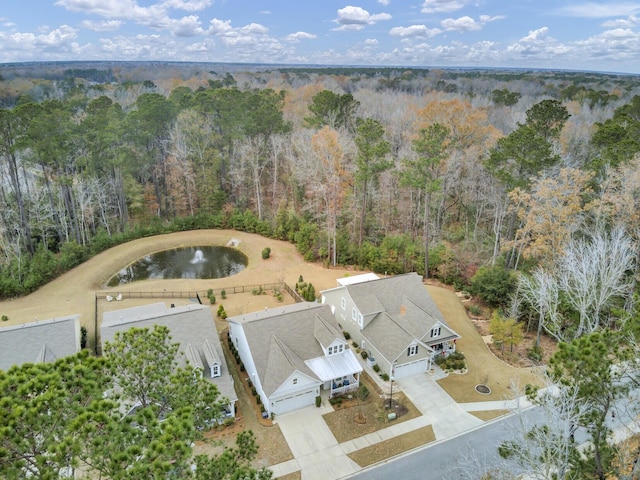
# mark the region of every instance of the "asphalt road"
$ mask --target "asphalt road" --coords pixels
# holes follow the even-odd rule
[[[480,478],[481,472],[479,466],[498,466],[501,460],[496,449],[502,440],[509,437],[509,430],[513,429],[517,420],[516,416],[509,416],[503,419],[490,423],[461,435],[420,449],[408,454],[396,458],[378,466],[363,470],[354,476],[349,477],[350,480],[385,480],[389,479],[408,480],[454,480]],[[534,418],[536,409],[530,409],[525,412],[528,422]]]

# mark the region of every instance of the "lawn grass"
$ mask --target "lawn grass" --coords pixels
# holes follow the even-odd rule
[[[435,441],[435,436],[432,428],[430,425],[412,431],[408,433],[383,441],[348,454],[349,457],[361,467],[365,467],[424,445],[431,442]]]
[[[497,358],[489,349],[469,318],[463,305],[454,292],[441,287],[427,286],[426,288],[446,320],[448,325],[461,336],[456,345],[456,349],[464,354],[467,362],[468,370],[465,374],[451,374],[437,382],[457,403],[503,400],[512,399],[514,395],[512,385],[517,385],[521,388],[528,384],[542,385],[542,380],[535,370],[527,368],[517,368],[510,365]],[[491,393],[487,395],[476,392],[475,387],[478,383],[486,385],[491,389]]]
[[[502,416],[506,415],[511,412],[508,410],[498,409],[500,410],[490,410],[474,411],[468,412],[483,421],[489,421]]]

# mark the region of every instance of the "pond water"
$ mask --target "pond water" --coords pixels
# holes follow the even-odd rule
[[[141,280],[152,279],[200,279],[223,278],[236,274],[241,271],[247,266],[248,260],[244,254],[236,249],[222,246],[196,246],[163,251],[148,255],[121,270],[109,280],[108,285],[115,286]]]

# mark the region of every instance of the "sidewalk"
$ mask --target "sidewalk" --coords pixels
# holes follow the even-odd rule
[[[481,426],[484,422],[468,412],[479,410],[492,410],[509,408],[504,402],[479,402],[472,404],[458,404],[436,383],[434,378],[424,375],[397,381],[398,391],[402,390],[423,415],[405,422],[393,424],[388,427],[352,440],[339,444],[322,418],[323,414],[333,410],[329,405],[324,405],[320,408],[313,406],[278,416],[275,421],[279,425],[295,459],[269,467],[274,473],[274,478],[301,470],[301,480],[322,480],[343,478],[358,472],[361,468],[349,458],[348,454],[369,446],[407,433],[431,424],[437,441],[444,440]]]

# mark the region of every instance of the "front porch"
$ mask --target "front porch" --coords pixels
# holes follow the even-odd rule
[[[456,341],[448,342],[450,341],[438,342],[440,343],[429,344],[429,346],[432,350],[432,359],[438,356],[443,356],[447,357],[456,351]]]
[[[336,396],[342,395],[357,390],[359,387],[359,381],[360,373],[356,373],[355,375],[349,375],[333,379],[332,381],[323,383],[323,389],[329,391],[329,398]]]

